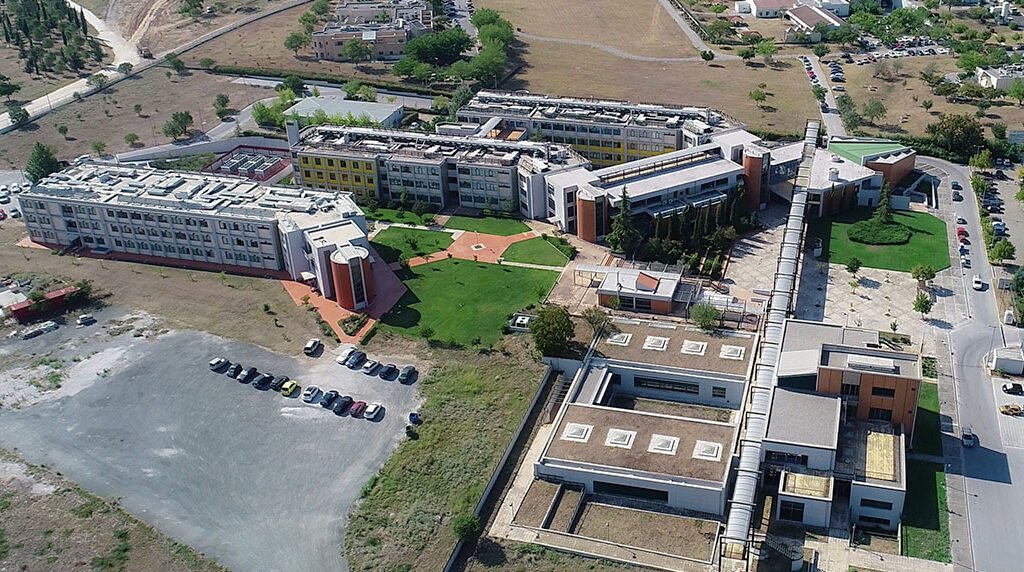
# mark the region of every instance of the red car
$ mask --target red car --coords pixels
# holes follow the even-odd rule
[[[2,209],[0,209],[0,221],[6,220],[7,216],[6,212]]]
[[[357,401],[351,405],[349,412],[351,416],[356,417],[361,416],[367,407],[367,403],[363,401]]]
[[[958,237],[965,236],[969,236],[968,232],[965,227],[958,227],[957,230],[957,235]]]

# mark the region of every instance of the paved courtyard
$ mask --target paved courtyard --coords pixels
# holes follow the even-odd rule
[[[757,290],[770,290],[772,286],[772,278],[775,273],[789,209],[788,205],[772,204],[765,210],[758,213],[758,217],[764,227],[761,231],[745,236],[737,240],[732,249],[728,266],[722,282],[730,287],[734,294],[744,298],[743,293],[752,293]]]

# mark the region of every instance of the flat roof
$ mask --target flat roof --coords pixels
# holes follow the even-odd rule
[[[804,146],[804,142],[800,141],[773,148],[769,150],[770,155],[773,165],[795,161],[799,161],[803,159]]]
[[[729,424],[592,405],[568,404],[540,461],[547,459],[562,460],[598,466],[615,467],[671,476],[717,482],[724,481],[730,464],[736,429]],[[586,441],[565,439],[582,426],[588,434]]]
[[[789,472],[785,472],[780,483],[780,492],[799,496],[824,499],[830,499],[832,495],[832,479],[828,477]]]
[[[815,374],[819,364],[822,345],[827,344],[861,347],[879,343],[878,331],[853,328],[829,323],[790,319],[786,321],[777,372],[778,377]]]
[[[668,274],[661,272],[647,271],[632,269],[616,269],[606,273],[598,289],[598,294],[624,294],[662,300],[672,300],[675,293],[680,283],[681,274]]]
[[[751,0],[751,3],[755,5],[758,10],[774,10],[787,9],[793,7],[795,3],[795,0]]]
[[[829,24],[836,27],[842,26],[843,21],[827,10],[823,10],[814,5],[799,5],[788,9],[786,14],[789,19],[794,19],[803,24],[808,28],[813,28],[817,25],[823,23]]]
[[[810,191],[826,191],[837,185],[842,185],[852,183],[856,184],[870,179],[876,175],[875,171],[843,157],[839,154],[826,149],[816,148],[811,168],[810,178],[806,188]],[[834,182],[831,178],[832,169],[836,170],[837,178]]]
[[[317,111],[322,110],[330,117],[339,116],[346,117],[350,115],[357,118],[366,117],[377,123],[383,123],[397,113],[402,113],[403,105],[348,100],[341,96],[329,96],[308,97],[301,100],[284,112],[286,116],[297,114],[304,117],[313,116]]]
[[[714,334],[709,334],[695,328],[666,321],[627,320],[615,318],[610,322],[618,331],[595,341],[595,356],[635,363],[667,366],[696,371],[722,374],[746,378],[753,360],[756,335],[744,332],[730,331]]]
[[[840,434],[840,449],[836,461],[836,471],[853,475],[857,480],[905,489],[904,461],[905,443],[903,435],[895,433],[885,422],[856,422],[843,424]]]
[[[828,150],[858,164],[863,165],[868,157],[904,151],[909,147],[897,142],[883,139],[867,138],[856,139],[852,138],[837,138],[833,137],[828,144]]]
[[[831,368],[902,377],[917,378],[921,377],[919,356],[913,354],[879,349],[823,344],[821,351],[820,365]]]
[[[776,387],[774,391],[767,432],[764,440],[835,450],[838,446],[841,411],[841,398],[807,393]]]

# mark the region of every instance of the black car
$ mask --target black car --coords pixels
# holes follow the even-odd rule
[[[1005,393],[1013,395],[1024,395],[1024,385],[1017,383],[1008,383],[1002,385],[1002,389]]]
[[[367,359],[367,354],[360,350],[355,351],[346,362],[347,368],[355,369],[361,366],[363,362]]]
[[[267,389],[274,379],[274,375],[269,373],[262,373],[253,379],[252,384],[255,389],[263,390]]]
[[[289,381],[290,378],[287,376],[279,376],[274,378],[269,387],[275,391],[281,391],[282,387],[285,382]]]
[[[236,379],[241,383],[248,383],[259,374],[258,369],[251,367],[244,370],[238,375]]]
[[[414,380],[417,373],[415,367],[408,365],[403,367],[398,377],[398,381],[403,384],[410,383]]]
[[[347,411],[354,401],[353,398],[347,395],[344,395],[337,398],[333,406],[333,410],[336,415],[342,415]]]
[[[383,366],[379,372],[378,375],[380,379],[388,380],[392,378],[398,371],[397,367],[393,364],[390,363]]]
[[[320,404],[323,408],[328,409],[332,406],[335,400],[340,394],[335,390],[329,390],[322,398]]]
[[[225,372],[225,375],[231,378],[236,378],[241,373],[242,369],[242,365],[237,363],[229,366]]]

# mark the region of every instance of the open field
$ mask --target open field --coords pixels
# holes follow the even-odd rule
[[[494,344],[499,338],[507,315],[543,299],[559,274],[550,271],[472,262],[456,259],[446,259],[399,271],[398,275],[409,290],[382,320],[381,325],[386,329],[414,337],[422,335],[423,328],[431,328],[431,339],[454,342],[465,345],[478,344],[485,347]]]
[[[814,219],[809,222],[810,234],[823,239],[823,246],[828,255],[827,260],[834,264],[844,264],[854,257],[858,258],[865,267],[908,272],[917,264],[931,265],[935,270],[942,270],[950,266],[946,237],[946,226],[943,221],[927,213],[894,211],[894,221],[909,227],[913,232],[908,243],[895,245],[869,245],[851,241],[848,237],[848,229],[853,223],[871,217],[871,210],[860,209],[831,219]]]
[[[351,570],[441,570],[456,540],[451,526],[453,516],[471,513],[538,384],[543,369],[527,353],[528,337],[512,336],[501,341],[500,352],[483,355],[476,352],[432,351],[430,360],[440,363],[420,385],[425,401],[420,411],[425,420],[416,439],[406,440],[397,449],[378,474],[363,490],[363,500],[351,517],[345,542],[345,551]],[[377,335],[370,347],[407,343],[393,336]]]
[[[910,557],[921,558],[942,562],[950,562],[950,543],[945,475],[941,464],[910,460],[907,464],[907,496],[905,504],[903,524],[903,554]]]
[[[542,238],[538,237],[515,243],[509,246],[502,255],[503,259],[511,261],[561,267],[567,265],[568,259],[550,243]]]
[[[539,10],[534,0],[482,0],[478,7],[497,9],[515,26],[525,33],[539,36],[595,42],[615,47],[632,54],[646,56],[672,57],[695,56],[697,52],[682,31],[657,0],[631,0],[627,2],[612,0],[568,0],[550,4]]]
[[[456,229],[500,236],[510,236],[529,231],[529,227],[520,220],[512,218],[490,217],[476,217],[456,215],[448,218],[444,226],[451,229]]]
[[[120,509],[118,505],[86,492],[64,478],[41,467],[27,464],[16,455],[6,451],[0,451],[0,538],[0,555],[7,570],[54,570],[69,567],[74,563],[82,569],[87,564],[93,570],[144,570],[158,572],[212,572],[225,570],[217,564],[202,557],[187,546],[174,542]]]
[[[380,256],[388,263],[423,255],[436,253],[449,247],[453,243],[452,234],[445,232],[414,229],[397,227],[391,227],[382,231],[374,237],[371,243]]]
[[[960,71],[956,66],[956,59],[951,56],[932,56],[886,60],[890,67],[895,63],[901,67],[899,74],[890,81],[875,77],[876,65],[844,65],[847,92],[859,108],[872,97],[883,102],[887,109],[887,115],[879,121],[880,127],[866,126],[862,128],[866,132],[886,135],[905,134],[923,136],[927,125],[937,121],[943,114],[967,114],[973,116],[977,110],[975,106],[965,103],[950,103],[943,97],[933,95],[930,88],[918,75],[928,67],[934,67],[936,73],[943,74]],[[1006,99],[994,102],[982,122],[986,124],[1005,123],[1013,130],[1024,122],[1024,108],[1017,105],[1015,101]],[[921,107],[921,102],[931,99],[934,104],[930,112]],[[908,116],[908,122],[901,123],[902,116]]]
[[[91,65],[83,71],[81,76],[75,73],[68,72],[56,73],[45,72],[39,76],[25,72],[23,68],[23,62],[18,59],[16,49],[5,45],[0,45],[0,73],[9,77],[13,82],[21,85],[21,90],[12,96],[11,100],[25,103],[42,96],[60,87],[70,84],[99,70],[101,65]],[[111,53],[107,51],[106,63],[110,63]],[[86,59],[86,63],[91,63],[91,59]]]
[[[213,107],[213,99],[219,92],[228,95],[233,108],[240,109],[256,100],[272,95],[272,90],[232,83],[232,78],[197,71],[184,76],[172,75],[171,80],[165,76],[166,68],[156,68],[110,87],[101,92],[65,106],[35,123],[4,135],[0,147],[0,169],[23,168],[36,141],[55,148],[58,158],[68,160],[91,152],[91,142],[104,141],[108,155],[131,149],[122,139],[126,133],[136,133],[140,139],[139,144],[149,146],[164,144],[172,141],[160,132],[174,111],[190,110],[195,122],[194,129],[210,128],[218,122]],[[55,129],[60,123],[69,128],[66,140]],[[141,114],[136,114],[132,108],[137,104],[142,106]]]
[[[202,58],[212,58],[217,64],[253,66],[294,71],[300,74],[304,72],[314,72],[378,80],[401,81],[390,74],[391,64],[368,63],[357,66],[345,63],[316,61],[312,56],[312,50],[308,48],[299,51],[299,57],[283,46],[284,39],[291,33],[301,29],[298,17],[309,9],[307,4],[263,19],[226,34],[195,49],[182,54],[182,58],[189,66],[197,66]]]
[[[167,319],[170,326],[197,329],[248,342],[282,352],[294,353],[317,328],[313,316],[292,301],[277,280],[232,276],[131,263],[53,255],[45,250],[19,248],[13,245],[26,234],[22,223],[9,220],[0,225],[0,267],[5,275],[18,272],[63,277],[71,281],[89,279],[99,295],[108,294],[119,304],[143,310]],[[196,311],[196,301],[202,292],[202,311]],[[274,314],[266,314],[261,308],[263,303],[268,304]]]
[[[918,409],[915,426],[915,453],[942,456],[942,436],[940,430],[940,422],[938,388],[937,384],[931,383],[922,383],[920,389]]]
[[[817,105],[802,67],[790,61],[779,61],[774,68],[759,64],[748,66],[739,61],[662,63],[626,60],[593,48],[530,40],[520,44],[519,56],[527,63],[524,69],[502,85],[502,89],[526,89],[533,92],[586,97],[596,97],[671,104],[704,105],[719,109],[748,124],[751,128],[783,133],[802,133],[807,119],[819,117]],[[770,94],[763,110],[754,105],[748,94],[761,83],[767,84],[766,91]]]

